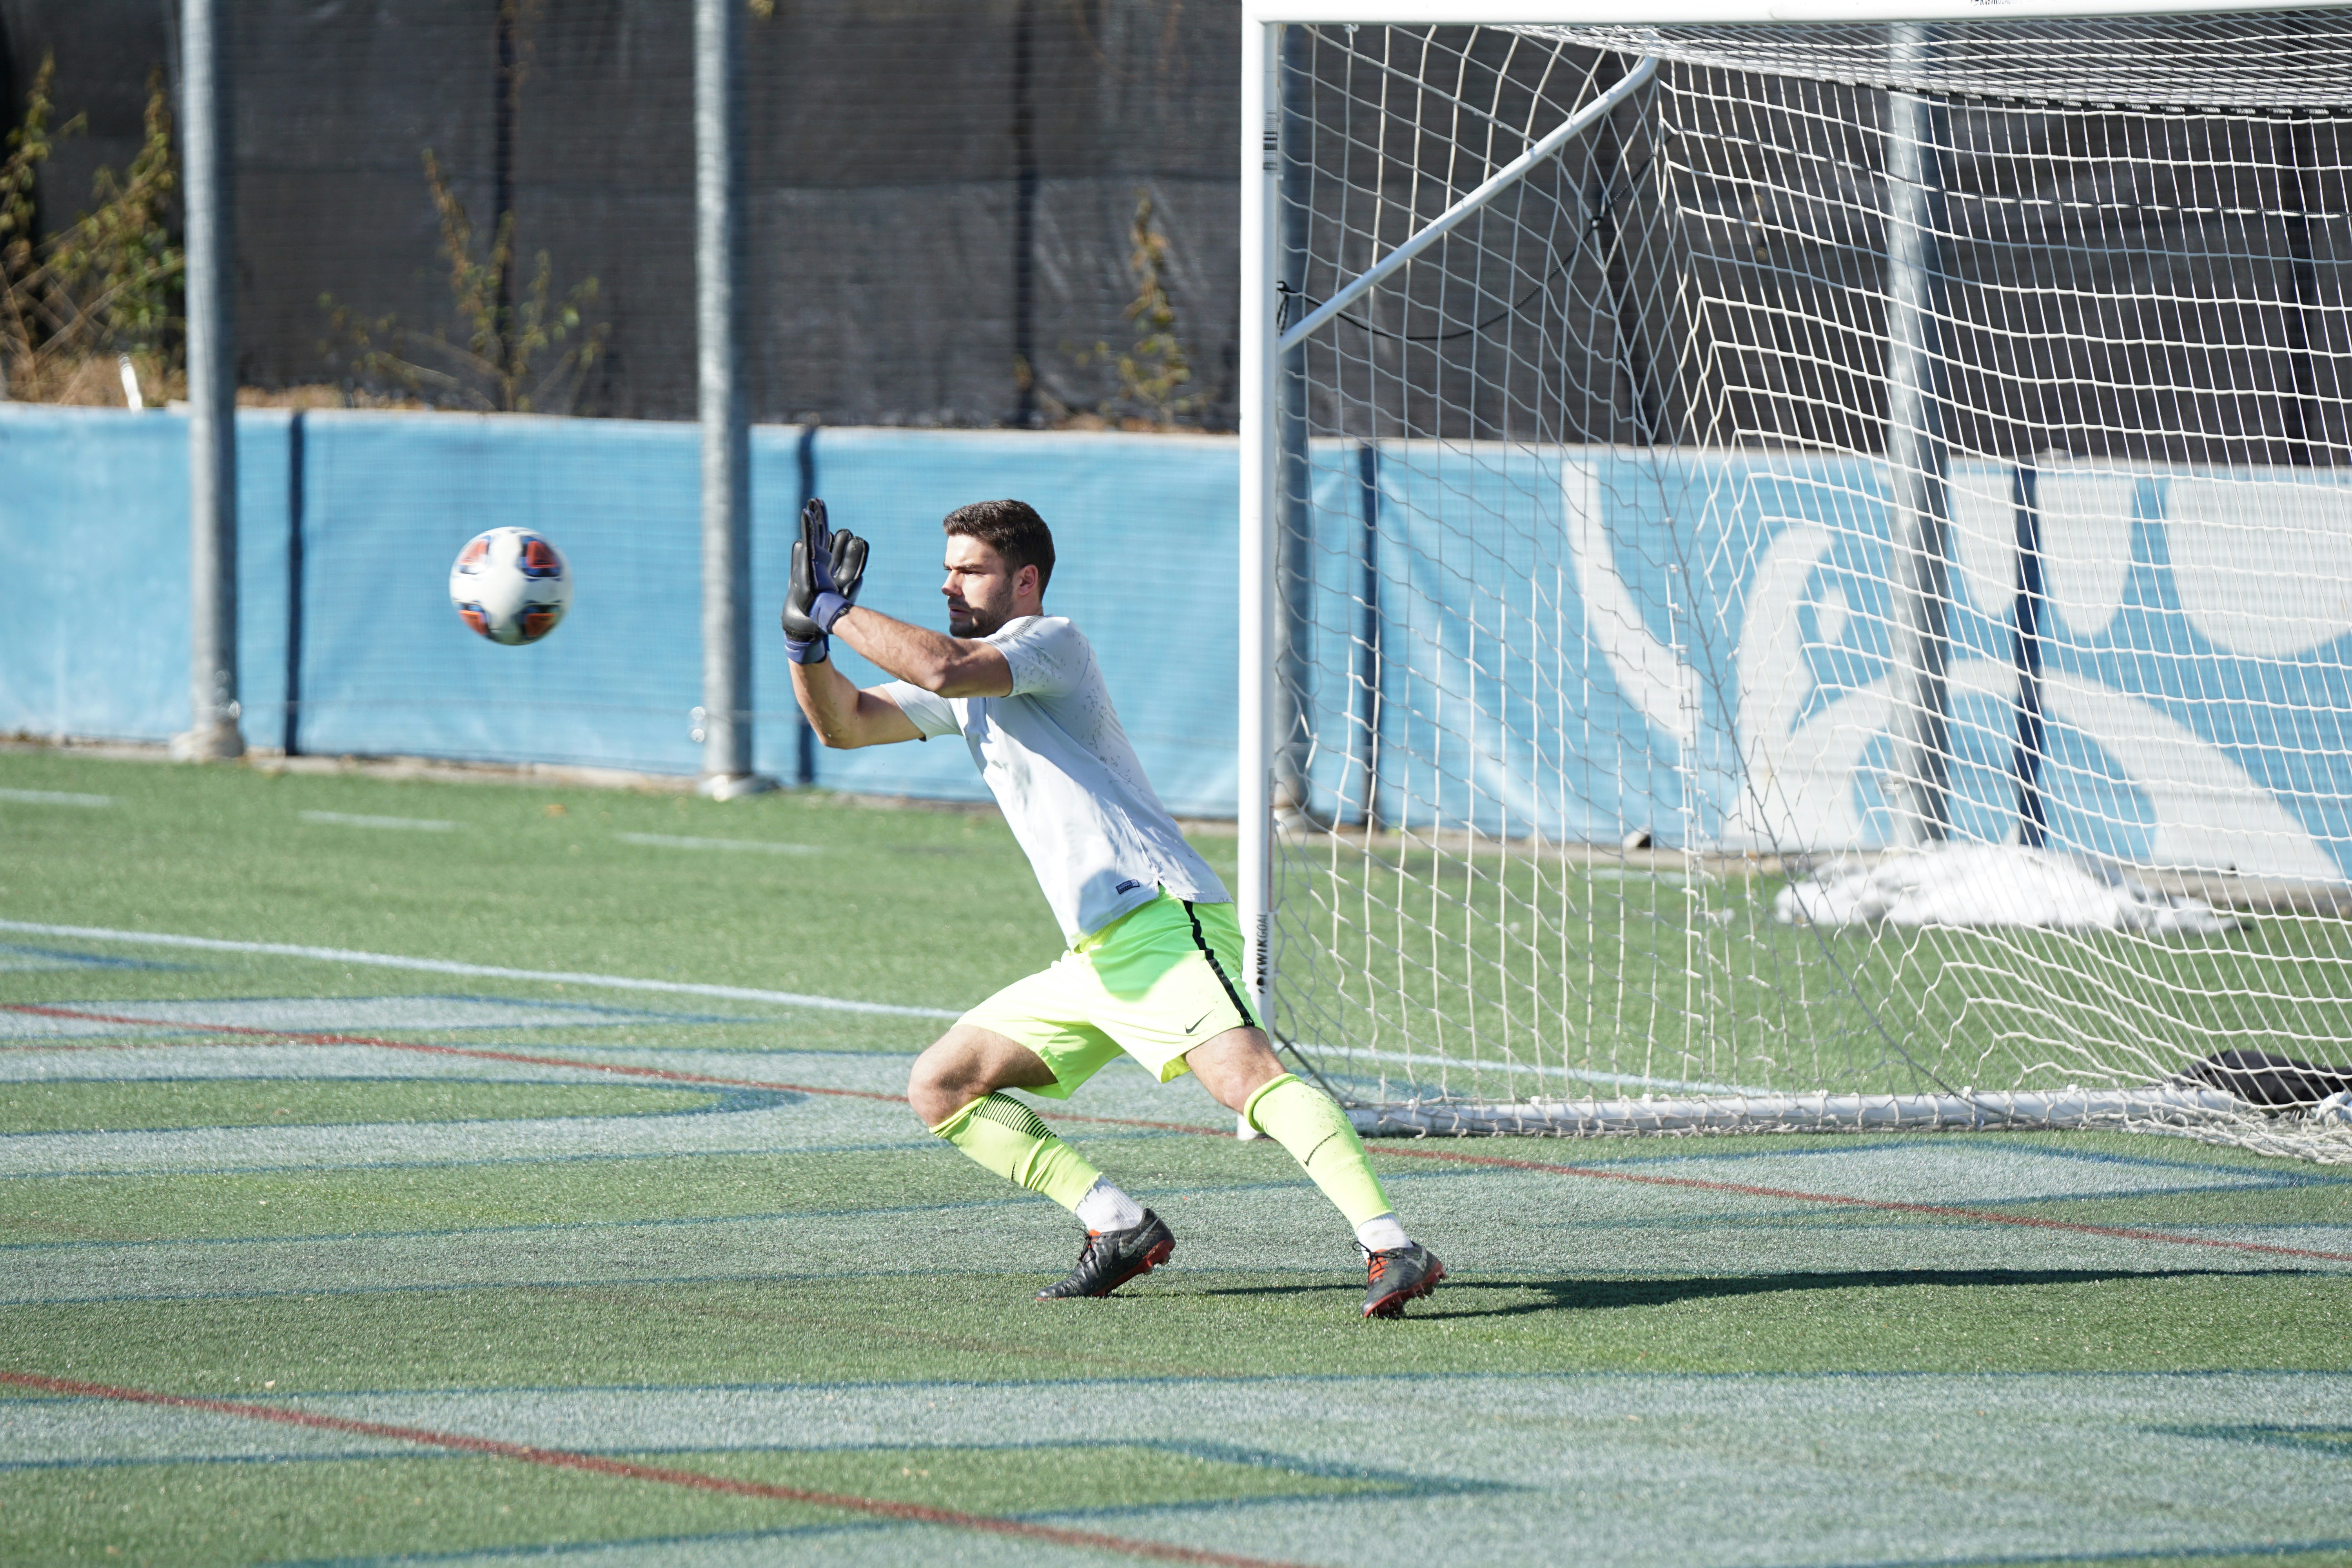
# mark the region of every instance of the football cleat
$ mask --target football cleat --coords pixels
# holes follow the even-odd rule
[[[1117,1231],[1087,1231],[1076,1268],[1066,1279],[1037,1293],[1040,1300],[1108,1296],[1125,1283],[1165,1262],[1173,1252],[1173,1236],[1158,1215],[1147,1208],[1139,1226]]]
[[[1402,1318],[1406,1302],[1429,1293],[1447,1274],[1437,1257],[1417,1242],[1403,1247],[1380,1251],[1366,1251],[1368,1288],[1362,1309],[1362,1317]]]

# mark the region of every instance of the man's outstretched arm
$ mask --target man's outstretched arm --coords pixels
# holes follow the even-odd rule
[[[894,702],[876,693],[858,689],[828,661],[791,665],[796,699],[819,740],[828,748],[845,749],[924,739],[920,729]]]
[[[1008,696],[1013,690],[1012,672],[1003,651],[984,641],[957,638],[901,621],[861,606],[853,606],[833,622],[831,630],[870,661],[898,679],[946,698]]]

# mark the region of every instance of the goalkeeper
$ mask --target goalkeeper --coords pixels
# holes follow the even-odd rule
[[[1440,1261],[1402,1229],[1347,1116],[1326,1094],[1283,1069],[1240,988],[1241,931],[1224,887],[1185,840],[1145,777],[1121,727],[1088,642],[1072,623],[1042,611],[1055,553],[1046,523],[1020,500],[980,501],[945,518],[947,636],[853,605],[867,557],[866,542],[828,529],[822,500],[805,506],[782,620],[798,701],[825,745],[849,749],[961,733],[1030,863],[1069,944],[1054,964],[981,1002],[916,1060],[908,1102],[929,1128],[977,1163],[1071,1209],[1087,1229],[1076,1268],[1041,1299],[1106,1295],[1170,1258],[1176,1243],[1165,1223],[1100,1173],[1005,1089],[1064,1098],[1123,1050],[1164,1083],[1190,1069],[1215,1099],[1284,1146],[1353,1226],[1370,1274],[1362,1314],[1393,1318],[1445,1276]],[[898,680],[860,691],[828,662],[829,638],[837,637]]]

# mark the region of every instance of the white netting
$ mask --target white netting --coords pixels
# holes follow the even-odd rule
[[[1652,56],[1655,79],[1277,362],[1277,789],[1273,989],[1278,1033],[1347,1096],[1402,1126],[1695,1127],[2155,1122],[2323,1158],[2352,1158],[2352,1135],[2308,1110],[2352,1070],[2352,433],[2345,394],[2352,264],[2352,12],[1922,26],[1285,28],[1276,270],[1288,327]]]

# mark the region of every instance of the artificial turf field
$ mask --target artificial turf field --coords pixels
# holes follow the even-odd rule
[[[2352,1176],[2158,1137],[2106,1135],[1375,1143],[1400,1210],[1455,1277],[1402,1323],[1357,1321],[1361,1276],[1346,1230],[1272,1142],[1242,1142],[1200,1089],[1115,1067],[1048,1118],[1177,1229],[1174,1264],[1100,1303],[1032,1300],[1076,1256],[1076,1226],[931,1140],[896,1099],[908,1059],[961,1006],[1051,958],[1059,940],[1011,838],[993,817],[783,795],[717,805],[673,795],[160,766],[22,749],[0,752],[0,1555],[12,1562],[1087,1562],[1803,1563],[2352,1562]],[[442,963],[441,970],[253,951],[270,943]]]

